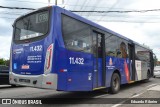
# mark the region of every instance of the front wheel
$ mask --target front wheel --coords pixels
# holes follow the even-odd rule
[[[115,94],[119,92],[120,88],[120,78],[118,74],[116,73],[115,72],[112,76],[111,81],[110,92],[113,94]]]

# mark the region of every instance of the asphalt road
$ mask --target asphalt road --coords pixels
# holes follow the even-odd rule
[[[128,99],[135,98],[160,98],[160,78],[153,78],[148,82],[138,82],[127,85],[122,85],[121,88],[120,92],[117,94],[110,94],[101,90],[102,91],[84,92],[65,92],[50,90],[33,88],[29,87],[12,87],[8,85],[1,85],[0,88],[0,98],[44,98],[67,98],[67,101],[67,103],[71,103],[71,104],[65,104],[64,105],[65,101],[63,100],[59,102],[60,104],[45,105],[41,105],[42,107],[45,106],[50,106],[50,107],[54,106],[58,106],[76,107],[74,106],[82,107],[89,106],[96,107],[100,106],[101,107],[132,107],[139,106],[143,107],[142,104],[122,104],[125,103]],[[145,107],[147,106],[148,107],[152,106],[158,107],[158,105],[157,104],[144,104]],[[112,103],[116,102],[116,104],[106,104],[106,102]],[[12,106],[18,107],[23,105],[13,105]],[[0,107],[3,106],[10,106],[8,105],[0,105]],[[32,105],[24,105],[23,106],[34,106]],[[76,99],[74,98],[80,98],[78,99],[74,100]],[[72,103],[75,103],[77,104],[72,104]],[[72,98],[70,99],[68,99],[68,98]],[[39,107],[38,104],[37,107]]]

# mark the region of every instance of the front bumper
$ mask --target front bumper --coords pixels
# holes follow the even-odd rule
[[[10,72],[9,75],[9,80],[10,84],[17,85],[27,86],[41,88],[52,89],[57,90],[57,81],[58,83],[57,79],[57,77],[58,79],[57,74],[49,74],[45,75],[47,74],[35,75],[22,75],[16,74],[12,72]]]

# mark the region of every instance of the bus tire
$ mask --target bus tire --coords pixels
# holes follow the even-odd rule
[[[11,84],[11,87],[16,87],[16,85]]]
[[[147,73],[147,77],[146,82],[148,82],[151,76],[150,75],[150,71],[148,69]]]
[[[120,88],[120,75],[119,77],[118,73],[113,73],[111,80],[110,87],[110,92],[113,94],[115,94],[119,92]]]
[[[150,73],[149,69],[147,72],[147,76],[146,79],[142,80],[142,81],[146,83],[147,81],[148,83],[151,76]]]
[[[149,69],[147,72],[147,79],[149,80],[151,76],[150,73]]]

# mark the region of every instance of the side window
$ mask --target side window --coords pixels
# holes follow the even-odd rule
[[[105,40],[106,46],[105,44],[106,51],[106,55],[109,56],[115,56],[116,57],[117,56],[117,52],[116,52],[118,48],[117,40],[118,38],[116,36],[109,34],[109,36],[105,36]]]
[[[99,33],[95,32],[92,33],[93,39],[93,41],[92,48],[93,46],[92,50],[93,48],[93,53],[95,57],[97,57],[102,58],[103,46],[102,48],[103,44],[102,46],[102,40],[103,36],[102,38],[103,35]]]
[[[124,40],[120,38],[118,38],[118,45],[119,43],[117,51],[117,57],[124,58],[128,58],[128,45],[127,41]]]
[[[140,46],[136,45],[135,46],[136,60],[146,61],[149,62],[150,60],[150,52],[146,49]]]
[[[109,56],[113,56],[121,58],[128,58],[128,45],[127,41],[124,40],[114,35],[110,34],[106,34],[105,36],[105,40],[106,46],[105,44],[106,48],[106,55]]]
[[[62,14],[62,27],[63,35],[64,43],[67,49],[72,50],[85,52],[89,52],[90,54],[91,50],[91,42],[92,38],[91,40],[90,30],[90,26],[84,23],[72,18]]]

